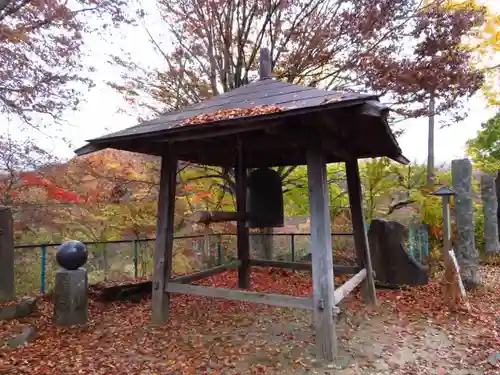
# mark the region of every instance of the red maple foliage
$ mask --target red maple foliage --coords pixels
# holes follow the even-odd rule
[[[47,193],[47,197],[50,199],[54,199],[61,202],[70,203],[82,203],[86,201],[86,199],[81,198],[77,193],[70,191],[64,189],[56,185],[55,183],[48,180],[42,176],[33,172],[28,173],[24,173],[21,178],[24,186],[36,186],[41,187],[45,189]]]

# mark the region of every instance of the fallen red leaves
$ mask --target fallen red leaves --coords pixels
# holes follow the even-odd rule
[[[469,295],[471,311],[465,309],[455,312],[450,312],[444,301],[442,286],[436,282],[432,282],[425,286],[395,291],[380,291],[378,295],[381,301],[399,316],[409,321],[420,321],[425,318],[435,326],[441,326],[448,331],[456,344],[461,344],[467,347],[469,365],[473,365],[484,370],[486,374],[500,374],[500,360],[495,362],[492,358],[498,353],[500,354],[500,291],[498,287],[500,280],[500,269],[490,266],[484,266],[481,271],[486,285],[492,285],[497,287],[489,287]]]
[[[231,367],[250,349],[234,344],[224,338],[229,338],[236,328],[255,324],[256,312],[268,310],[266,306],[229,301],[180,295],[173,295],[171,321],[164,327],[150,327],[151,300],[145,300],[141,304],[121,303],[106,305],[90,301],[89,306],[90,322],[85,329],[62,329],[51,324],[52,307],[49,299],[39,301],[40,315],[18,321],[1,324],[1,330],[5,332],[21,325],[31,325],[36,327],[37,335],[36,341],[16,350],[0,352],[0,374],[7,374],[130,374],[196,374],[203,373],[200,369],[208,366],[212,369]],[[310,278],[306,275],[288,272],[276,274],[263,270],[255,269],[252,275],[253,290],[300,295],[309,295],[311,291]],[[222,287],[237,287],[237,273],[229,272],[198,283]],[[205,336],[221,337],[217,347],[205,347]]]
[[[311,328],[304,323],[302,337],[295,332],[281,333],[279,345],[271,342],[276,336],[264,322],[271,320],[275,324],[299,324],[292,315],[284,315],[284,310],[254,304],[173,294],[170,323],[157,328],[150,324],[151,302],[147,299],[138,304],[126,303],[101,304],[91,300],[89,304],[90,321],[87,327],[78,329],[64,329],[55,327],[51,322],[52,310],[50,299],[39,301],[40,312],[37,316],[0,324],[0,337],[27,324],[36,327],[37,336],[34,342],[15,350],[0,349],[0,374],[108,374],[223,374],[281,373],[282,362],[263,362],[241,365],[250,356],[261,358],[264,352],[272,357],[287,341],[297,346],[310,345],[314,336]],[[419,335],[417,331],[412,332],[412,320],[428,321],[447,329],[456,342],[467,342],[468,361],[485,370],[485,374],[494,374],[497,369],[487,360],[495,350],[500,352],[498,310],[500,299],[498,291],[485,291],[471,296],[472,314],[461,312],[451,315],[441,301],[439,286],[433,283],[428,286],[401,291],[378,291],[382,307],[368,314],[373,317],[383,310],[392,314],[385,324],[399,324],[404,331]],[[252,290],[310,297],[312,291],[310,274],[273,269],[269,270],[254,268],[252,274]],[[227,272],[199,282],[197,284],[231,288],[237,287],[237,272]],[[346,308],[351,312],[364,310],[359,295],[347,300]],[[292,373],[298,362],[294,360],[287,373]],[[464,335],[472,329],[477,334],[473,337]]]
[[[281,112],[282,108],[278,106],[272,105],[263,105],[259,106],[248,108],[221,109],[214,112],[213,113],[203,114],[187,119],[176,125],[176,127],[180,127],[188,125],[201,124],[211,122],[226,120],[234,118],[243,117],[248,117],[272,113]]]

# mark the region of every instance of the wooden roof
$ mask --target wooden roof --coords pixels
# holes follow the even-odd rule
[[[78,156],[106,148],[112,148],[161,156],[167,141],[176,152],[181,160],[203,164],[221,166],[233,166],[236,158],[236,145],[241,143],[247,167],[252,167],[306,164],[305,154],[312,142],[324,148],[328,162],[342,161],[349,157],[361,158],[387,156],[404,163],[409,162],[404,157],[387,123],[388,108],[379,102],[377,96],[361,94],[329,91],[287,83],[272,79],[262,79],[218,96],[127,129],[88,141],[87,145],[75,151]],[[215,112],[259,107],[260,106],[278,106],[280,111],[261,115],[229,118],[198,124],[186,124],[188,120],[201,115],[209,115]]]

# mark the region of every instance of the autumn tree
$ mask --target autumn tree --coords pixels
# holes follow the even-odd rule
[[[375,56],[380,59],[364,59],[363,63],[367,73],[365,77],[378,92],[388,92],[394,99],[393,111],[404,118],[415,117],[428,117],[428,142],[427,185],[432,186],[434,178],[434,145],[435,117],[440,114],[451,120],[447,124],[463,119],[468,114],[464,110],[464,101],[472,96],[484,83],[484,74],[473,66],[472,51],[463,48],[463,39],[476,30],[484,21],[485,9],[466,2],[452,7],[445,1],[432,2],[417,14],[408,35],[411,48],[399,55],[387,51],[384,56]]]
[[[82,65],[81,57],[84,53],[83,47],[90,33],[99,33],[113,25],[117,25],[131,20],[127,12],[127,0],[77,0],[69,2],[62,0],[39,0],[35,1],[17,0],[1,0],[0,5],[0,55],[4,61],[0,64],[0,112],[10,118],[17,117],[34,126],[38,118],[47,116],[51,119],[60,119],[64,110],[76,108],[81,98],[81,88],[92,84],[88,67]]]
[[[498,58],[500,54],[500,14],[490,10],[487,17],[481,33],[481,42],[477,45],[473,46],[473,50],[478,51],[481,57],[479,66],[483,69],[486,78],[484,88],[484,92],[488,100],[490,105],[496,106],[500,106],[500,62]]]
[[[487,7],[484,21],[482,25],[474,31],[475,32],[464,41],[464,47],[470,50],[475,56],[476,66],[484,72],[485,76],[485,82],[483,87],[483,91],[490,105],[495,106],[500,105],[500,62],[498,58],[500,51],[500,13],[492,7],[493,3],[486,3]],[[456,0],[449,0],[449,7],[463,6],[463,2]],[[475,0],[468,0],[467,3],[476,8],[483,6]]]
[[[34,141],[28,138],[21,142],[15,141],[8,134],[4,136],[0,136],[0,202],[4,205],[11,205],[19,195],[19,185],[22,179],[23,173],[27,170],[31,170],[38,169],[51,164],[57,163],[57,159],[36,145]]]
[[[73,1],[55,0],[0,0],[0,109],[3,119],[13,131],[26,126],[43,131],[63,119],[64,110],[76,109],[81,99],[81,94],[92,85],[91,74],[93,67],[82,64],[82,58],[85,54],[84,48],[90,35],[104,35],[105,30],[123,23],[132,21],[127,6],[127,0],[77,0]],[[48,162],[49,156],[32,140],[7,137],[0,141],[0,157],[4,163],[0,167],[7,180],[3,178],[3,188],[8,190],[11,184],[16,182],[16,175],[24,169]]]
[[[121,239],[125,237],[134,238],[146,238],[154,237],[156,218],[159,173],[156,160],[145,156],[110,150],[106,150],[92,155],[72,159],[68,162],[48,165],[28,171],[18,172],[19,177],[10,189],[13,198],[10,203],[16,210],[15,220],[17,229],[23,233],[30,233],[31,237],[39,235],[43,237],[45,233],[53,233],[52,237],[44,240],[57,242],[69,238],[76,238],[89,241],[104,241]],[[185,206],[182,201],[177,205],[176,218],[180,227],[184,218]]]

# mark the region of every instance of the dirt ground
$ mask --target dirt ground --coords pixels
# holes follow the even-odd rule
[[[484,267],[486,289],[470,296],[473,312],[449,313],[442,304],[437,284],[405,291],[378,291],[380,306],[375,309],[367,309],[357,295],[351,296],[341,308],[341,313],[337,318],[337,331],[339,338],[339,356],[336,362],[327,364],[315,360],[314,331],[310,313],[298,310],[273,308],[236,302],[176,295],[172,300],[172,313],[170,322],[161,328],[150,323],[151,302],[147,299],[139,304],[123,303],[104,305],[90,301],[90,325],[79,329],[60,329],[51,324],[51,301],[39,301],[40,312],[37,316],[0,324],[0,343],[24,326],[33,326],[37,332],[34,341],[14,350],[5,346],[0,349],[0,375],[45,374],[129,374],[152,375],[214,374],[225,375],[250,374],[302,375],[317,374],[356,375],[413,375],[417,374],[456,375],[500,375],[500,268]],[[310,295],[310,276],[293,272],[286,277],[277,277],[267,271],[258,271],[252,277],[253,289],[301,295]],[[236,281],[235,275],[229,274],[222,278],[210,280],[211,285],[231,287]]]

